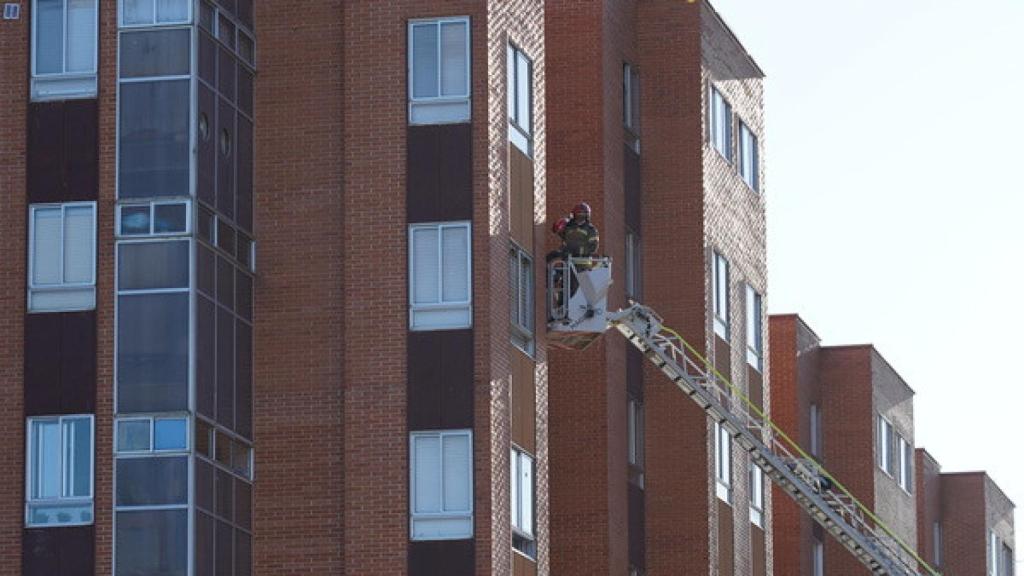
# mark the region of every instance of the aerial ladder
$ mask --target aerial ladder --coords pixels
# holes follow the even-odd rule
[[[572,258],[553,262],[548,266],[548,341],[554,346],[576,350],[586,348],[610,328],[616,329],[731,436],[735,444],[749,454],[754,463],[820,525],[840,542],[874,574],[881,576],[941,576],[834,477],[777,426],[692,345],[663,323],[662,318],[650,307],[634,302],[620,311],[607,311],[607,296],[611,281],[611,261],[607,258]]]

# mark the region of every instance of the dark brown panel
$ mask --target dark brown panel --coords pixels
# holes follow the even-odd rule
[[[535,365],[532,359],[514,347],[512,354],[511,399],[511,425],[512,441],[523,449],[532,454],[536,452],[535,432],[536,426],[535,387]]]
[[[630,146],[624,146],[624,174],[625,208],[625,222],[628,227],[637,233],[641,233],[641,202],[642,204],[640,157]]]
[[[96,100],[71,100],[67,101],[31,104],[29,111],[28,172],[27,176],[29,201],[34,203],[85,200],[96,200],[98,193],[98,114]]]
[[[472,219],[472,144],[470,124],[453,124],[451,125],[409,126],[407,134],[407,217],[409,223],[461,220]]]
[[[626,349],[626,378],[627,390],[636,398],[642,401],[643,397],[643,378],[644,358],[643,353],[630,344]]]
[[[435,541],[414,541],[409,543],[408,561],[409,565],[409,576],[473,576],[475,572],[475,540],[467,540]]]
[[[631,565],[641,569],[645,569],[646,536],[645,525],[644,490],[629,482],[628,487],[628,535],[629,561]]]
[[[526,250],[532,253],[533,247],[533,232],[534,168],[533,161],[523,153],[516,146],[509,146],[510,210],[511,238]]]
[[[536,576],[537,572],[537,567],[535,561],[515,551],[512,554],[513,559],[512,563],[513,567],[512,572],[512,576]]]
[[[33,314],[26,315],[25,330],[25,412],[27,416],[40,415],[93,413],[95,409],[96,363],[96,321],[94,311],[65,313]]]
[[[408,386],[407,393],[409,430],[471,428],[473,423],[473,331],[466,330],[410,332],[408,339]]]
[[[27,576],[92,576],[94,572],[94,530],[92,526],[83,526],[24,530],[22,543],[23,553],[23,562],[22,575]]]
[[[759,408],[763,409],[763,377],[761,373],[747,364],[748,386],[748,396],[753,404]]]
[[[730,505],[718,499],[718,534],[719,576],[733,576],[734,572],[734,543],[733,510]]]
[[[752,576],[765,576],[767,571],[766,566],[766,544],[764,531],[756,525],[751,525],[751,532],[752,562]]]
[[[731,370],[731,349],[728,343],[717,335],[714,336],[714,365],[716,370],[723,376],[731,380],[732,379]]]

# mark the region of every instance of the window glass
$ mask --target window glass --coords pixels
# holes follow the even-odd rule
[[[470,431],[417,432],[411,435],[411,458],[410,462],[412,533],[413,540],[464,538],[472,535],[472,445]]]
[[[215,520],[209,515],[197,511],[195,523],[195,565],[194,572],[195,576],[212,576],[216,574],[214,563],[215,557],[214,548]]]
[[[195,459],[196,505],[202,509],[212,513],[214,509],[214,484],[215,468],[210,464],[200,459]]]
[[[183,410],[187,408],[188,337],[188,293],[183,293],[124,295],[119,297],[117,340],[118,408],[119,412],[153,412]]]
[[[93,427],[92,418],[88,416],[64,416],[45,418],[29,418],[28,423],[28,442],[27,509],[26,522],[28,526],[87,524],[93,521],[92,489],[93,475]]]
[[[531,61],[521,52],[517,51],[516,67],[517,71],[516,97],[517,109],[516,116],[518,125],[526,134],[532,134],[531,91],[532,86]]]
[[[442,283],[443,291],[442,296],[444,301],[449,302],[465,301],[469,299],[468,252],[468,235],[465,228],[459,227],[455,228],[445,227],[442,231],[442,264],[443,278]]]
[[[134,576],[144,574],[159,574],[163,576],[187,576],[188,524],[188,510],[148,510],[146,511],[125,511],[117,512],[116,525],[116,541],[115,576]]]
[[[118,248],[118,286],[120,290],[141,290],[175,288],[187,288],[189,284],[188,274],[189,268],[189,241],[170,241],[163,242],[119,243]]]
[[[159,419],[154,422],[154,450],[183,450],[187,449],[187,421],[184,419]]]
[[[156,0],[156,8],[157,20],[162,23],[173,22],[183,22],[188,20],[188,14],[189,4],[188,0]]]
[[[463,22],[446,22],[441,24],[441,80],[442,96],[460,96],[468,93],[467,78],[467,70],[468,66],[466,50],[467,24]]]
[[[67,17],[66,72],[71,73],[86,73],[95,70],[96,36],[96,0],[67,0]]]
[[[120,232],[121,235],[145,235],[150,233],[150,205],[127,205],[120,207],[120,223],[121,227]]]
[[[244,529],[251,529],[252,509],[251,493],[252,489],[248,483],[239,479],[235,479],[235,523],[240,527]]]
[[[59,421],[55,419],[44,421],[32,421],[32,464],[33,480],[31,493],[32,499],[55,499],[61,497],[61,471],[60,467],[61,449],[61,433]]]
[[[123,32],[120,36],[120,78],[126,78],[163,76],[176,75],[187,75],[190,71],[190,33],[188,29],[174,29],[170,30],[139,31]]]
[[[215,564],[216,574],[232,574],[233,550],[233,531],[231,526],[225,522],[217,521],[215,532],[215,543],[216,549]]]
[[[412,268],[414,280],[413,303],[433,303],[439,301],[438,252],[438,245],[437,230],[432,228],[418,228],[413,231],[412,237],[413,247],[412,253],[413,257]]]
[[[183,203],[176,203],[172,204],[154,204],[153,232],[157,234],[166,233],[184,232],[187,228],[187,204]]]
[[[31,225],[29,255],[29,312],[42,312],[92,309],[95,305],[95,238],[94,227],[95,203],[70,203],[61,205],[33,205],[30,211]]]
[[[230,473],[219,469],[215,471],[215,515],[229,521],[233,521],[234,514],[233,509],[233,501],[234,497],[233,492],[234,480]]]
[[[715,322],[714,323],[715,333],[724,338],[728,338],[729,314],[729,262],[720,254],[715,251],[713,259],[714,266],[713,275],[713,305]]]
[[[64,70],[63,53],[64,27],[64,0],[36,0],[33,20],[36,29],[35,50],[35,74],[61,74]]]
[[[118,193],[120,198],[152,197],[189,194],[189,80],[184,80],[125,83],[120,86],[119,171]]]
[[[33,236],[32,283],[37,286],[57,284],[61,282],[62,276],[60,255],[62,240],[62,209],[58,207],[36,208],[33,215]]]
[[[746,322],[747,360],[749,364],[759,370],[762,368],[763,345],[762,312],[762,297],[748,284],[746,290]]]
[[[216,414],[217,422],[229,428],[234,428],[234,317],[230,312],[218,307],[216,315],[217,364],[216,373],[217,401]]]
[[[214,6],[204,1],[200,3],[199,18],[199,23],[201,27],[212,34],[214,23],[215,11]]]
[[[412,28],[413,76],[413,98],[428,97],[438,96],[438,28],[434,23],[428,24],[415,24]]]
[[[252,437],[252,328],[240,320],[236,324],[236,363],[235,412],[235,431],[240,435],[247,438]]]
[[[68,284],[78,284],[89,283],[93,282],[94,266],[94,244],[93,229],[94,205],[75,204],[65,206],[64,213],[63,256],[64,282]]]
[[[68,498],[86,498],[91,497],[92,487],[92,421],[88,418],[63,419],[64,447],[63,463],[64,473],[64,484],[62,496]]]
[[[140,457],[138,458],[118,458],[116,464],[117,506],[151,506],[181,504],[187,504],[188,490],[188,457]]]
[[[151,447],[151,441],[150,436],[151,428],[149,419],[141,420],[122,420],[117,423],[117,450],[122,452],[133,451],[149,451]]]
[[[411,326],[413,330],[469,327],[471,322],[470,309],[469,224],[444,224],[440,225],[412,225],[410,233],[411,246],[409,253],[410,261]]]
[[[196,321],[196,341],[195,345],[196,357],[195,364],[196,400],[196,412],[212,418],[216,417],[215,397],[216,391],[216,350],[215,346],[216,306],[211,300],[199,294],[197,298]]]
[[[153,0],[122,0],[122,6],[121,10],[123,25],[151,24],[154,19],[154,11]]]

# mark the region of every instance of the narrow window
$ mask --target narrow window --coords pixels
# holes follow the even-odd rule
[[[641,239],[639,235],[628,228],[625,237],[625,275],[626,279],[625,292],[628,297],[638,301],[641,297],[642,275],[641,259],[642,255]]]
[[[991,576],[1000,576],[998,568],[1000,544],[999,538],[994,531],[989,531],[988,548],[988,574]]]
[[[716,493],[719,498],[726,502],[731,502],[732,455],[732,449],[731,438],[726,428],[716,421],[714,425],[714,430],[716,442]]]
[[[509,283],[510,295],[511,339],[513,344],[528,354],[532,355],[534,348],[534,283],[533,262],[529,254],[517,246],[513,245],[509,253]]]
[[[764,511],[764,477],[763,470],[751,460],[749,464],[750,476],[750,516],[751,522],[759,526],[763,527]]]
[[[190,9],[192,2],[185,0],[121,0],[121,27],[138,26],[148,26],[168,24],[183,24],[191,21],[191,13]]]
[[[1001,557],[1002,567],[1002,576],[1013,576],[1015,571],[1014,566],[1013,550],[1007,544],[1003,544]]]
[[[879,466],[885,473],[892,477],[896,477],[896,461],[894,451],[894,430],[892,424],[879,414]]]
[[[411,539],[416,540],[443,540],[471,538],[473,534],[472,445],[471,430],[454,430],[449,431],[414,432],[410,434],[410,499]]]
[[[729,335],[729,261],[716,251],[713,256],[713,297],[714,329],[717,334],[728,341]]]
[[[30,418],[28,422],[27,490],[26,526],[80,525],[93,523],[93,466],[94,454],[93,417],[89,415]]]
[[[471,325],[471,269],[470,226],[468,222],[455,223],[411,225],[409,229],[410,311],[410,329],[415,330],[429,330],[466,328]]]
[[[411,124],[434,124],[467,122],[470,118],[470,38],[468,17],[409,21],[409,120]]]
[[[912,492],[912,479],[913,447],[901,436],[897,434],[896,451],[895,455],[898,460],[897,475],[898,482],[901,488],[908,492]]]
[[[812,555],[812,572],[813,576],[824,576],[824,547],[822,542],[816,540],[813,544]]]
[[[747,351],[746,355],[748,364],[759,371],[763,369],[763,340],[762,317],[762,297],[749,283],[746,287],[746,339]]]
[[[32,6],[32,96],[34,100],[92,97],[96,94],[97,46],[97,0],[34,0]]]
[[[934,565],[937,567],[941,566],[943,562],[942,553],[943,540],[942,535],[942,528],[940,522],[934,522],[932,528],[933,550],[933,554],[932,556]]]
[[[629,477],[631,482],[642,488],[644,484],[644,406],[642,401],[631,395],[628,400],[627,413],[627,443],[629,471]]]
[[[821,423],[821,413],[820,408],[815,404],[810,405],[810,452],[812,456],[820,459],[821,455],[821,440],[822,436]]]
[[[742,120],[739,124],[740,142],[739,151],[740,155],[739,162],[740,175],[750,188],[755,191],[759,191],[759,162],[758,139],[749,128]]]
[[[709,124],[709,134],[712,145],[729,163],[733,162],[732,143],[732,107],[717,88],[710,87]]]
[[[95,308],[95,264],[96,250],[95,227],[95,202],[79,203],[31,205],[30,210],[30,226],[28,312],[45,312],[87,310]]]
[[[534,522],[534,460],[532,456],[513,446],[510,453],[511,503],[511,514],[513,534],[513,545],[515,549],[530,557],[535,557],[536,553]]]
[[[626,62],[623,66],[623,121],[626,132],[626,139],[628,144],[633,147],[635,151],[639,152],[640,123],[640,96],[639,73],[637,67]]]
[[[523,51],[510,44],[507,49],[507,100],[509,124],[509,140],[527,155],[532,155],[532,123],[533,119],[532,76],[532,62]]]

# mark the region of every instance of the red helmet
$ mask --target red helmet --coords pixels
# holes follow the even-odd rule
[[[581,202],[575,206],[572,210],[572,216],[575,218],[582,214],[584,216],[589,219],[591,215],[591,207],[586,202]]]
[[[552,228],[552,232],[556,234],[560,234],[566,227],[569,221],[569,218],[562,217],[553,223]]]

